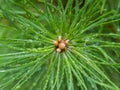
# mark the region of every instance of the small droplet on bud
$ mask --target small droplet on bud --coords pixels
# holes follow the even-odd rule
[[[65,49],[66,46],[65,43],[60,43],[59,46],[60,49]]]
[[[59,48],[56,49],[57,52],[61,52],[61,49]]]

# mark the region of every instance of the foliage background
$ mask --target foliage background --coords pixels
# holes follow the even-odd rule
[[[61,2],[61,0],[55,0],[57,1],[52,0],[48,1],[44,0],[0,0],[0,90],[26,90],[24,89],[31,90],[120,90],[120,0],[86,0],[84,7],[79,7],[78,2],[82,3],[82,0],[76,0],[75,6],[71,5],[75,0],[69,0],[65,7],[63,4],[66,2]],[[56,40],[59,35],[63,36],[63,38],[71,40],[70,41],[68,50],[62,53],[56,53],[56,52],[52,43],[52,40]]]

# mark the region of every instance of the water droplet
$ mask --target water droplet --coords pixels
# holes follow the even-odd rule
[[[18,89],[20,88],[20,85],[19,85],[15,88]]]
[[[77,86],[81,86],[78,82],[77,85]]]
[[[117,28],[117,31],[120,32],[120,28]]]
[[[36,86],[36,83],[33,83],[33,86]]]

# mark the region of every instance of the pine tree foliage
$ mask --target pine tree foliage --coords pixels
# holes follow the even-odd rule
[[[83,3],[84,0],[0,0],[0,90],[62,90],[120,90],[120,0],[87,0]],[[53,40],[57,40],[58,36],[62,36],[66,40],[70,40],[68,46],[66,50],[62,52],[57,52],[53,44]]]

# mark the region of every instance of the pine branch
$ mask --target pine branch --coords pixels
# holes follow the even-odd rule
[[[18,0],[20,1],[12,0],[1,0],[0,3],[0,30],[1,28],[0,37],[0,89],[5,90],[41,90],[120,90],[120,60],[119,62],[120,54],[120,40],[119,27],[120,19],[119,8],[120,1],[118,0],[115,2],[111,0],[107,1],[108,0],[67,0],[63,1],[59,0]]]

